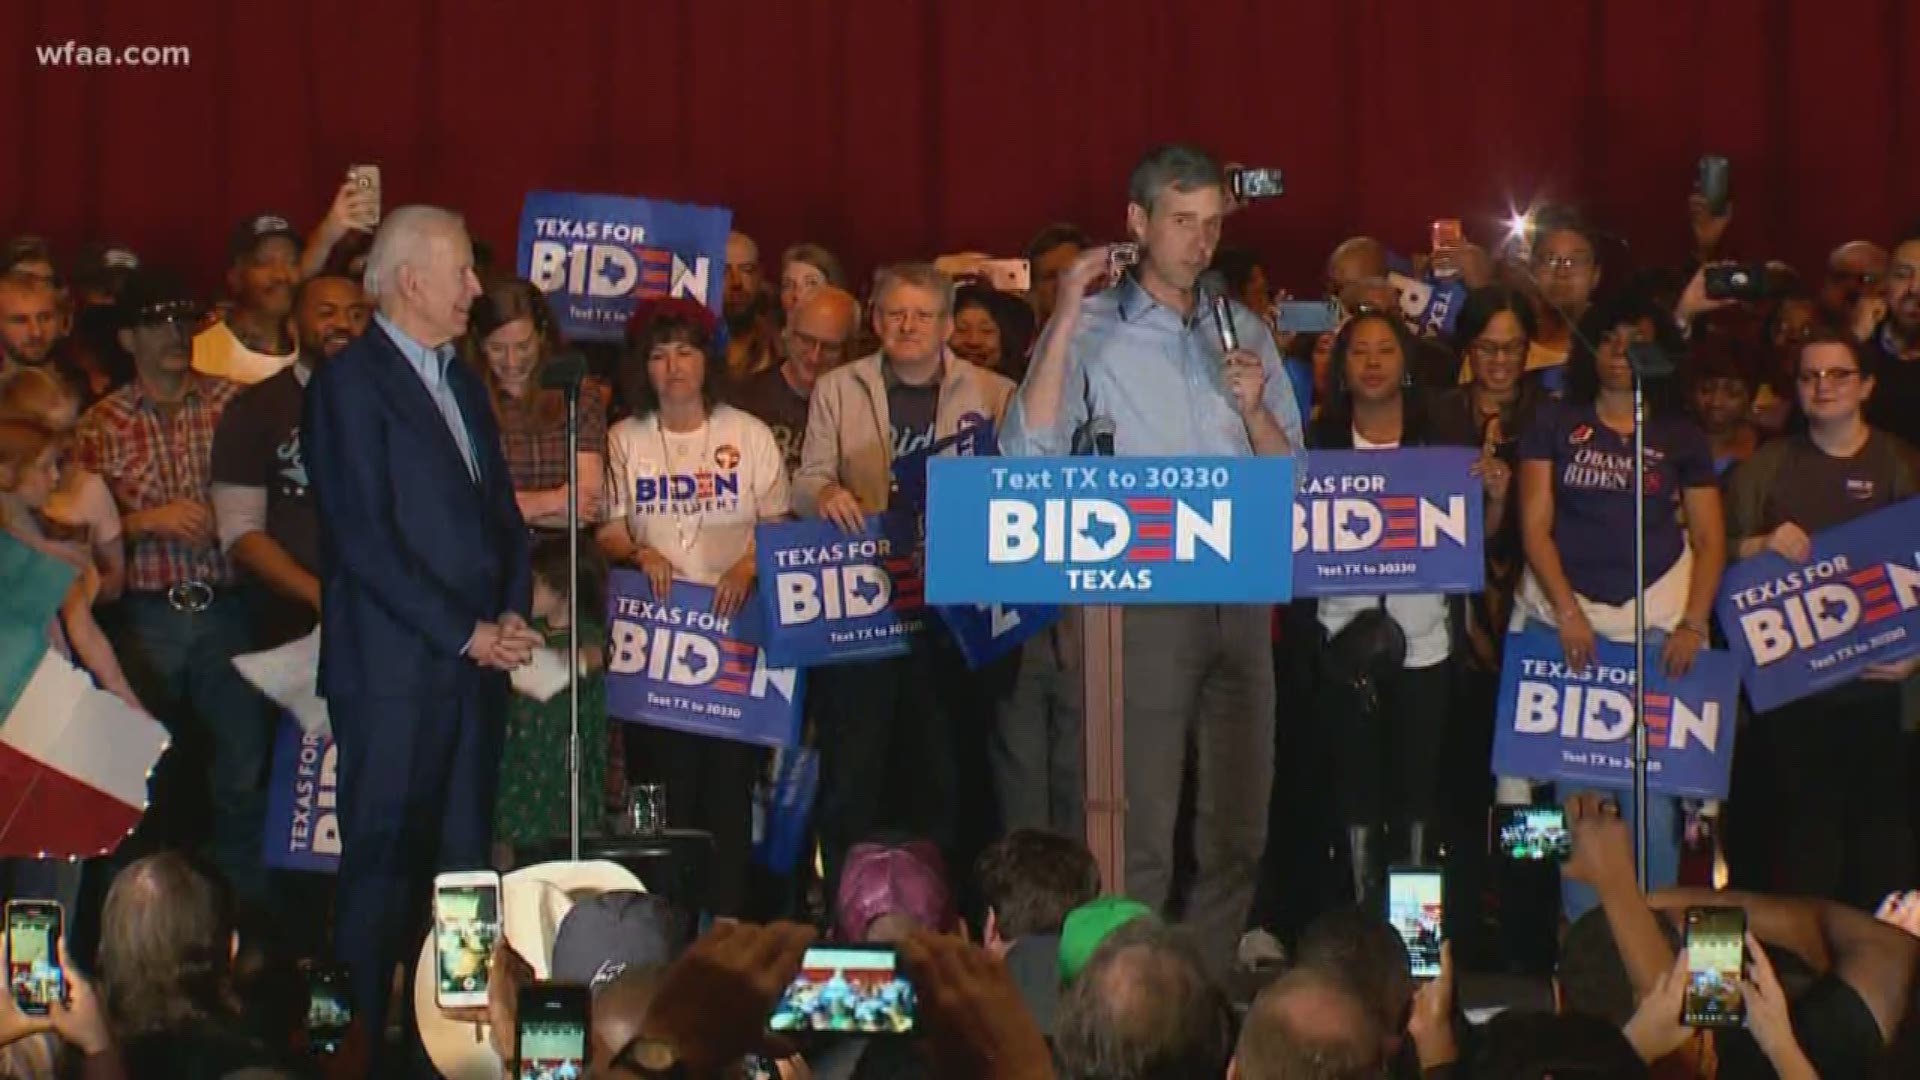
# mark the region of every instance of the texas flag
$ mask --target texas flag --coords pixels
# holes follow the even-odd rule
[[[167,733],[154,719],[95,686],[90,677],[49,647],[48,630],[75,571],[0,531],[0,857],[92,857],[111,852],[139,820],[147,804],[148,776],[167,745]]]

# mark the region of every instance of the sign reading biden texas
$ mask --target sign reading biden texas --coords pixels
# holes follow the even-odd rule
[[[1569,670],[1556,632],[1535,628],[1509,635],[1504,653],[1492,766],[1495,774],[1618,788],[1633,783],[1634,656],[1632,646],[1599,639],[1594,663],[1585,671]],[[1739,672],[1735,658],[1724,652],[1701,649],[1686,676],[1669,680],[1659,668],[1659,641],[1650,642],[1646,710],[1649,749],[1648,784],[1653,792],[1713,799],[1727,794],[1733,750]]]
[[[780,747],[798,745],[804,675],[792,668],[772,667],[759,645],[761,632],[752,603],[732,618],[713,613],[713,589],[677,580],[666,599],[654,598],[644,576],[631,569],[616,569],[610,576],[606,693],[608,714],[627,720],[738,741]]]
[[[1288,600],[1292,592],[1292,561],[1287,541],[1293,495],[1293,461],[1289,458],[955,458],[930,461],[927,527],[927,596],[935,604],[1023,603],[1038,604],[1257,603]]]
[[[529,191],[522,209],[517,257],[521,274],[546,294],[564,337],[587,340],[619,340],[637,301],[670,297],[692,299],[719,311],[724,280],[725,243],[731,226],[731,211],[633,197]]]
[[[1311,455],[1293,507],[1294,594],[1301,596],[1373,595],[1416,592],[1477,592],[1484,587],[1482,484],[1469,471],[1479,454],[1470,448],[1443,447],[1380,451],[1316,451]]]
[[[1870,665],[1905,660],[1920,653],[1920,546],[1920,498],[1910,499],[1813,536],[1811,559],[1798,566],[1769,551],[1741,561],[1726,570],[1717,609],[1720,624],[1747,667],[1745,682],[1754,709],[1765,711],[1856,679]]]

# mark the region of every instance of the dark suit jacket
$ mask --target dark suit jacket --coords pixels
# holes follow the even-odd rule
[[[479,469],[479,484],[474,483],[448,425],[425,385],[387,333],[375,322],[362,337],[319,369],[306,392],[303,433],[306,463],[319,510],[323,629],[318,689],[325,696],[430,696],[482,672],[461,653],[478,621],[492,621],[508,609],[526,616],[530,605],[529,536],[515,500],[492,409],[480,380],[458,359],[449,365],[448,378],[461,408]]]

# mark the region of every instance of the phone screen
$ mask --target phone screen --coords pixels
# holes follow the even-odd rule
[[[517,1075],[521,1080],[577,1080],[584,1075],[587,1065],[587,1032],[584,1018],[574,1017],[553,1018],[542,1017],[537,1019],[523,1018],[519,1025],[519,1067]]]
[[[441,885],[436,891],[435,908],[437,951],[439,968],[438,991],[443,1000],[463,999],[483,1004],[487,988],[490,957],[500,930],[499,893],[497,884]]]
[[[1497,851],[1506,858],[1526,861],[1563,860],[1571,853],[1571,836],[1566,825],[1564,810],[1556,806],[1538,807],[1496,807],[1495,814]]]
[[[307,970],[308,1002],[306,1025],[310,1049],[317,1053],[330,1054],[338,1051],[352,1022],[353,1013],[346,972],[342,968],[315,966]]]
[[[882,946],[811,947],[804,955],[801,969],[781,997],[769,1019],[769,1029],[776,1032],[821,1032],[866,1035],[909,1034],[917,1027],[916,992],[899,969],[893,948]]]
[[[61,912],[55,904],[15,904],[7,906],[7,959],[9,988],[20,1011],[28,1015],[45,1016],[64,995],[63,974],[58,965],[57,942],[61,933]]]
[[[1683,1005],[1683,1024],[1695,1027],[1737,1026],[1745,1022],[1745,1010],[1740,981],[1743,969],[1746,914],[1741,908],[1694,908],[1687,911],[1686,945],[1689,959],[1689,977]]]
[[[1417,979],[1434,979],[1440,975],[1440,952],[1443,935],[1442,875],[1438,870],[1396,869],[1389,871],[1388,919],[1403,940],[1409,953],[1412,975]]]

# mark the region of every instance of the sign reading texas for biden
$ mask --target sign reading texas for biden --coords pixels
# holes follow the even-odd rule
[[[1047,604],[1258,603],[1289,599],[1292,591],[1291,555],[1286,541],[1293,487],[1291,458],[995,458],[937,457],[930,461],[927,530],[928,600],[934,604],[1024,603]]]
[[[517,259],[522,274],[546,294],[565,337],[591,340],[619,340],[636,301],[666,297],[690,298],[718,311],[721,305],[726,240],[731,226],[731,211],[630,197],[534,191],[527,194],[521,216]]]
[[[337,872],[342,849],[338,802],[337,748],[328,733],[304,733],[290,714],[283,713],[278,719],[267,792],[262,855],[262,864],[275,869],[331,873]]]
[[[1315,451],[1310,458],[1293,507],[1294,594],[1301,596],[1320,596],[1476,592],[1484,587],[1482,484],[1468,472],[1478,455],[1473,449],[1446,447],[1371,451]]]
[[[1920,653],[1920,524],[1920,499],[1910,499],[1813,536],[1811,559],[1798,566],[1769,551],[1741,561],[1726,569],[1717,608],[1721,625],[1746,665],[1745,683],[1754,709],[1765,711],[1855,679],[1870,665],[1907,659]]]
[[[1504,656],[1492,768],[1496,774],[1604,787],[1627,787],[1633,782],[1634,659],[1632,645],[1598,640],[1595,663],[1585,672],[1569,671],[1557,633],[1535,628],[1509,635]],[[1733,751],[1739,672],[1737,660],[1725,651],[1701,650],[1686,677],[1668,680],[1658,665],[1660,650],[1657,640],[1649,643],[1649,681],[1646,698],[1649,755],[1648,782],[1651,790],[1669,795],[1716,798],[1726,794]]]
[[[714,615],[712,588],[676,580],[666,601],[655,600],[643,574],[631,569],[617,569],[609,577],[609,641],[606,672],[607,713],[619,719],[778,748],[798,744],[803,675],[794,669],[771,666],[759,645],[758,611],[750,603],[732,618]]]
[[[758,591],[766,618],[765,648],[774,662],[794,666],[816,666],[905,655],[926,619],[918,557],[918,518],[909,512],[869,516],[861,533],[848,535],[831,522],[816,520],[760,525],[756,532]]]

